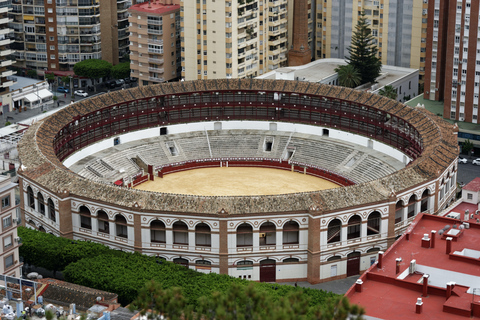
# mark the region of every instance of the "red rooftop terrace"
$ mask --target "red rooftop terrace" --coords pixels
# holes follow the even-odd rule
[[[476,223],[476,218],[480,217],[472,207],[467,214],[458,206],[451,210],[459,211],[460,215],[453,215],[459,218],[442,217],[426,214],[419,214],[402,236],[384,253],[380,252],[378,259],[357,281],[346,294],[352,303],[359,304],[365,308],[367,316],[383,319],[462,319],[469,318],[480,319],[480,224]],[[461,221],[468,216],[470,222]]]

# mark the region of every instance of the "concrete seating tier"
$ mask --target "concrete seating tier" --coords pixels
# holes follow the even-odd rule
[[[159,166],[184,161],[215,158],[255,157],[280,159],[286,155],[285,150],[295,151],[290,160],[323,168],[332,172],[336,172],[357,183],[372,181],[393,173],[403,167],[402,163],[386,155],[365,147],[327,137],[286,132],[251,130],[213,130],[208,132],[208,139],[204,131],[175,134],[171,134],[120,145],[100,152],[82,168],[77,170],[79,175],[96,181],[113,182],[118,179],[136,174],[141,169],[132,159],[140,158],[146,165]],[[273,142],[270,152],[265,150],[265,141]]]

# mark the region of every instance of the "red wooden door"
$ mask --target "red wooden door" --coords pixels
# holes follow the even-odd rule
[[[260,262],[260,282],[275,282],[276,280],[276,264],[274,260],[268,259]]]
[[[355,275],[358,275],[360,270],[360,253],[358,252],[352,252],[354,253],[350,253],[347,257],[347,277]]]

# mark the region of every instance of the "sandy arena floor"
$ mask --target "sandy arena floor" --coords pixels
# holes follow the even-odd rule
[[[284,170],[264,168],[237,167],[221,168],[205,168],[185,171],[176,173],[168,174],[161,178],[156,177],[154,181],[148,181],[136,187],[136,189],[169,193],[186,194],[210,196],[253,195],[267,195],[302,192],[327,189],[339,187],[337,184],[323,179],[299,173],[294,173]]]

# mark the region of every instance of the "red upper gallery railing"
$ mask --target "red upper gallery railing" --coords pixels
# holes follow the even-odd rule
[[[297,94],[259,91],[220,91],[216,92],[203,92],[168,95],[130,101],[105,107],[96,111],[75,118],[56,134],[53,145],[57,157],[62,161],[71,154],[95,142],[114,136],[146,128],[166,126],[174,124],[207,121],[249,120],[299,123],[336,129],[361,135],[387,144],[403,152],[413,159],[417,158],[423,150],[422,141],[418,131],[406,121],[387,112],[373,107],[346,100],[340,100],[329,97],[301,95]]]

